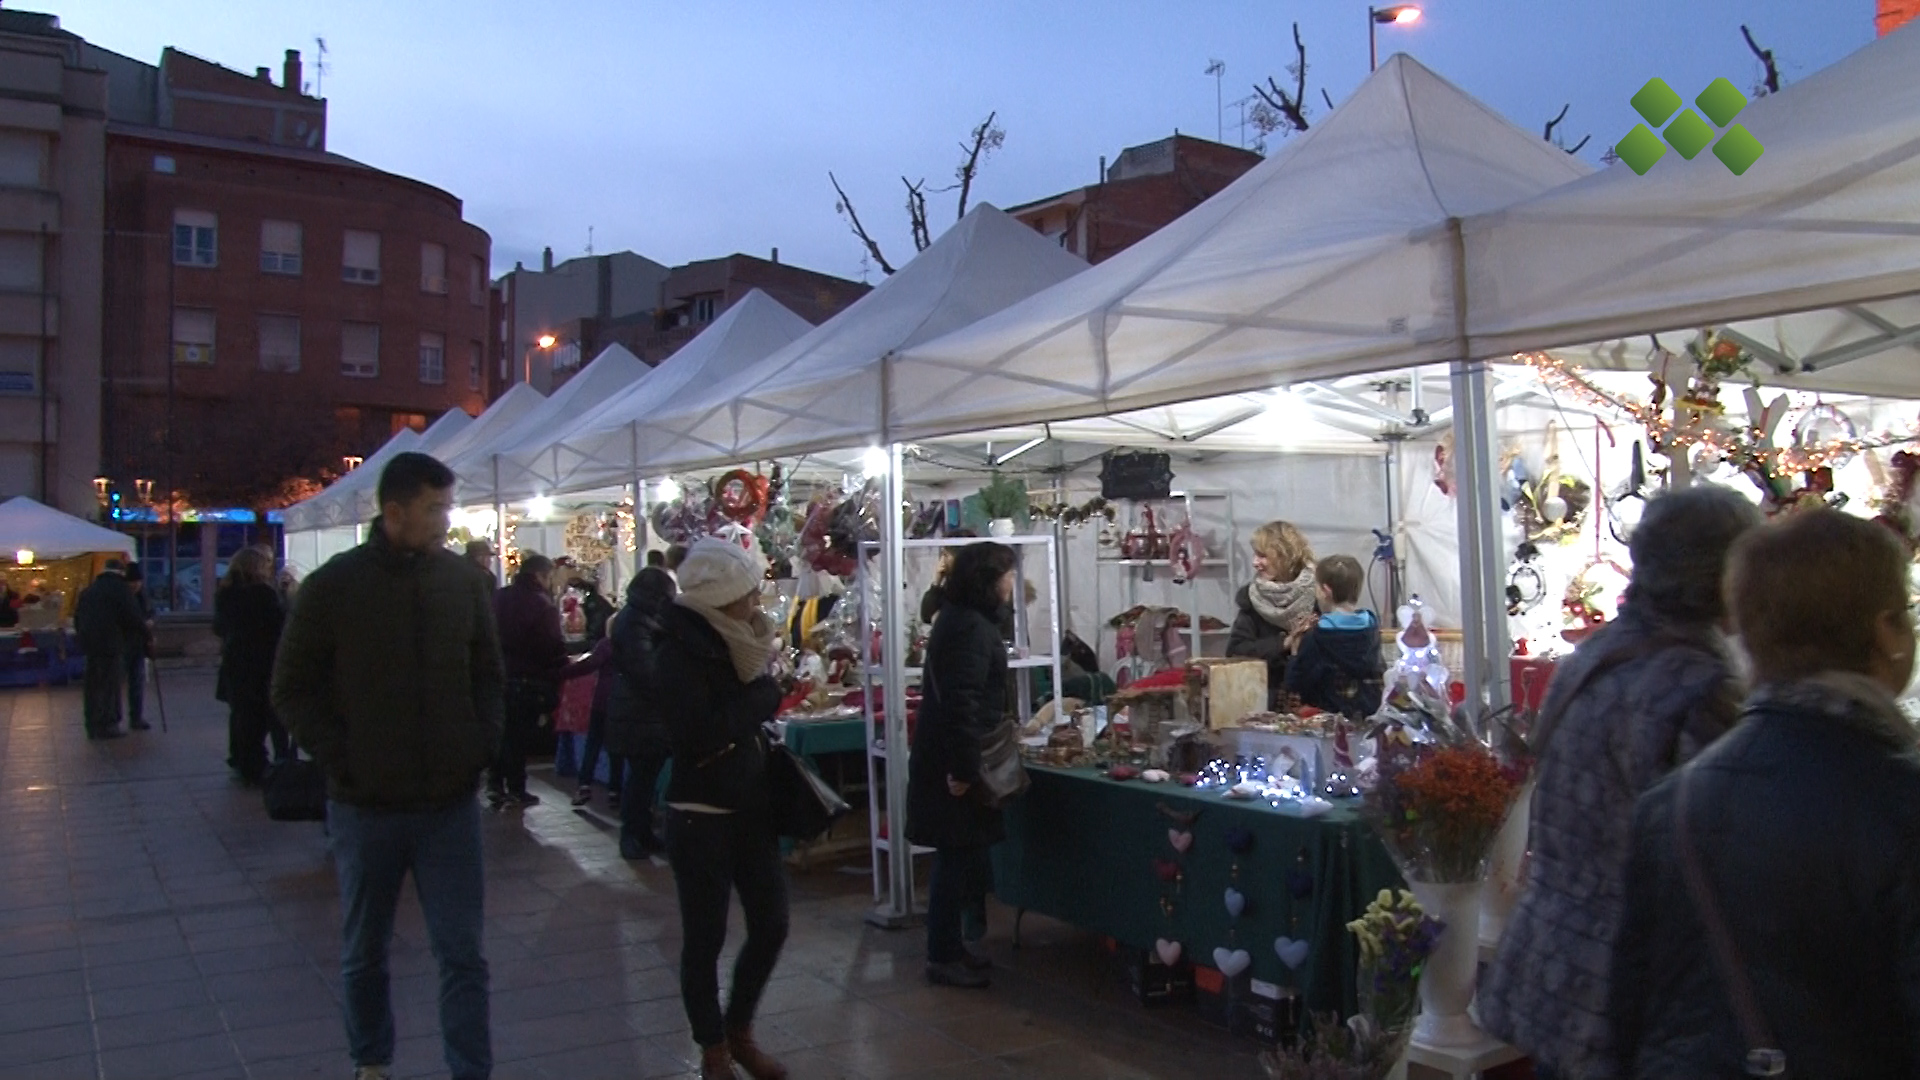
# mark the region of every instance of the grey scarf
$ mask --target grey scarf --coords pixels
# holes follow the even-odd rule
[[[1920,735],[1885,688],[1867,676],[1853,672],[1827,671],[1800,681],[1762,686],[1755,691],[1751,700],[1752,705],[1773,705],[1814,714],[1838,724],[1853,728],[1897,749],[1910,750],[1920,743]]]
[[[1291,582],[1279,582],[1256,577],[1249,585],[1248,592],[1250,603],[1263,620],[1284,631],[1290,631],[1302,620],[1311,617],[1316,605],[1316,583],[1313,569],[1310,565],[1303,568],[1299,576]]]

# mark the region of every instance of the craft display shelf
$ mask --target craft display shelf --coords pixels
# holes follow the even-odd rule
[[[903,911],[911,907],[911,897],[888,897],[891,881],[885,862],[894,856],[894,826],[887,823],[887,761],[893,745],[875,710],[876,700],[882,698],[885,679],[885,654],[874,651],[876,635],[886,648],[907,648],[911,626],[885,627],[883,612],[874,610],[877,593],[868,567],[880,552],[879,542],[863,542],[857,577],[862,632],[860,669],[864,690],[863,715],[866,728],[871,869],[875,904],[888,900],[892,911]],[[1054,693],[1062,684],[1060,649],[1063,631],[1058,539],[1051,533],[993,539],[1016,550],[1014,597],[1025,598],[1029,575],[1036,569],[1044,570],[1045,586],[1037,595],[1047,601],[1047,616],[1037,648],[1026,603],[1014,604],[1014,640],[1007,667],[1016,677],[1015,707],[1022,726],[1032,719],[1034,703],[1033,671],[1050,671]],[[900,543],[907,558],[937,556],[940,551],[982,542],[972,537],[907,540]],[[909,683],[918,682],[924,671],[919,667],[907,667],[904,674]],[[1027,552],[1038,551],[1042,567],[1028,567]],[[911,855],[931,854],[932,849],[911,844]],[[905,720],[891,728],[899,733],[904,752]],[[906,877],[911,892],[911,867]],[[894,824],[904,831],[904,820]]]
[[[1185,593],[1185,602],[1176,606],[1189,618],[1187,633],[1191,657],[1223,656],[1233,613],[1221,620],[1229,625],[1216,630],[1202,629],[1204,585],[1224,583],[1230,604],[1232,595],[1232,545],[1239,541],[1232,494],[1224,490],[1172,491],[1166,500],[1118,500],[1119,513],[1113,524],[1122,536],[1144,525],[1143,508],[1176,507],[1203,535],[1211,533],[1212,543],[1221,546],[1199,561],[1194,575],[1172,587]],[[1111,616],[1138,606],[1141,584],[1157,584],[1160,573],[1172,584],[1173,569],[1168,559],[1146,559],[1101,555],[1094,560],[1098,570],[1122,574],[1122,602],[1117,612],[1104,609],[1110,594],[1103,579],[1094,590],[1094,622],[1099,639],[1096,644],[1103,666],[1115,660],[1109,645],[1116,631],[1106,623]],[[1162,535],[1170,535],[1180,525],[1170,520],[1155,522]],[[1218,514],[1208,521],[1196,507],[1218,505]]]

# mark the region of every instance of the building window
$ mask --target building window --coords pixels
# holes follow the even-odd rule
[[[445,383],[445,343],[443,335],[423,332],[420,336],[419,363],[419,378],[421,383],[431,385],[440,385]]]
[[[302,230],[298,223],[268,220],[262,222],[261,241],[261,269],[268,273],[298,275],[301,271]]]
[[[46,164],[49,152],[49,138],[38,131],[8,131],[0,130],[0,185],[19,187],[40,188],[46,186]]]
[[[446,248],[438,243],[423,242],[421,246],[421,271],[420,288],[423,293],[445,295],[449,292],[446,274]]]
[[[487,301],[487,281],[484,263],[479,257],[469,259],[469,287],[470,303],[475,306],[484,306]]]
[[[177,172],[176,160],[170,155],[156,155],[153,159],[153,170],[157,173],[171,175]]]
[[[380,235],[376,232],[349,230],[344,233],[343,256],[343,280],[350,282],[377,284],[380,280]]]
[[[210,212],[186,210],[176,210],[174,217],[174,261],[176,265],[204,267],[217,266],[217,215]]]
[[[694,323],[703,325],[712,321],[715,315],[718,297],[712,293],[693,297],[692,304],[692,315]]]
[[[344,323],[342,327],[341,368],[343,375],[368,378],[377,377],[379,370],[379,328],[378,324]]]
[[[262,371],[289,373],[298,372],[300,367],[300,320],[295,316],[262,314],[259,318],[260,366]]]
[[[215,327],[215,313],[210,309],[187,308],[175,308],[173,312],[173,356],[176,364],[211,365],[214,359]]]
[[[484,367],[484,348],[480,342],[470,342],[470,359],[468,377],[468,386],[471,391],[478,391],[482,389],[482,382]]]

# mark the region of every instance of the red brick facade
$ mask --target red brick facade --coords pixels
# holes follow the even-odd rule
[[[1010,209],[1009,214],[1043,234],[1057,239],[1063,248],[1096,264],[1142,240],[1233,182],[1263,159],[1253,152],[1187,136],[1175,136],[1161,142],[1127,150],[1104,182]],[[1146,162],[1140,169],[1127,169],[1128,156],[1164,159]]]
[[[402,425],[423,426],[452,407],[478,413],[488,399],[489,236],[463,219],[460,200],[442,190],[320,151],[263,144],[304,141],[302,101],[324,110],[324,103],[292,95],[296,107],[286,107],[285,93],[264,82],[262,107],[235,105],[231,85],[218,101],[192,101],[196,122],[260,136],[259,141],[116,123],[109,126],[107,147],[103,442],[106,470],[125,491],[136,477],[172,484],[197,506],[272,507],[340,469],[342,455],[366,456]],[[188,110],[169,63],[161,69],[175,93],[174,120]],[[244,89],[255,80],[196,61]],[[349,231],[357,232],[357,265],[349,271]],[[369,258],[368,236],[377,236],[377,258]],[[437,367],[426,348],[439,343]]]

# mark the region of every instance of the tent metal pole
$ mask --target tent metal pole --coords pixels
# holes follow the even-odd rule
[[[889,444],[880,521],[883,564],[881,648],[886,708],[886,814],[888,829],[888,901],[868,916],[870,924],[889,929],[906,928],[914,923],[913,847],[906,834],[908,771],[908,753],[905,654],[906,614],[903,587],[905,575],[900,508],[904,500],[903,446],[897,442]]]
[[[505,585],[506,552],[504,542],[506,527],[504,505],[500,497],[499,468],[499,457],[495,454],[492,461],[493,483],[493,497],[492,502],[495,518],[495,545],[497,549],[495,563],[496,582],[500,585]]]
[[[1495,454],[1486,362],[1457,360],[1452,366],[1456,486],[1464,655],[1462,673],[1469,711],[1500,708],[1510,703],[1509,677],[1504,665],[1510,650],[1504,612],[1505,553],[1493,478]]]

